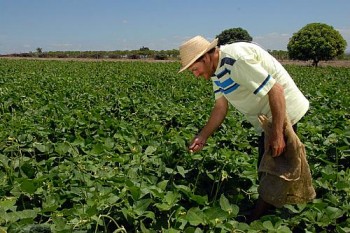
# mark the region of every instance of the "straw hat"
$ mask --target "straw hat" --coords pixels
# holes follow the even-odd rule
[[[187,41],[180,46],[180,57],[182,65],[181,69],[180,69],[179,73],[185,70],[190,66],[199,58],[206,53],[217,46],[218,40],[217,38],[213,41],[211,43],[201,36],[196,36],[191,39]]]

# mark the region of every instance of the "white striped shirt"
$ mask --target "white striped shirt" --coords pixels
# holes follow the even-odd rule
[[[241,42],[220,46],[220,56],[218,65],[215,74],[212,78],[215,97],[217,99],[223,96],[242,113],[246,116],[248,121],[259,131],[261,130],[258,120],[258,115],[264,114],[271,118],[271,113],[268,96],[267,94],[276,82],[282,85],[284,89],[284,93],[286,101],[286,109],[289,117],[293,124],[299,121],[305,114],[310,106],[308,101],[298,88],[288,73],[278,61],[266,51],[254,43]]]

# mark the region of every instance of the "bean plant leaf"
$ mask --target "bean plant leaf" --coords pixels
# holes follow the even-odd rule
[[[190,209],[189,209],[186,215],[186,220],[189,221],[190,224],[194,226],[197,226],[201,224],[205,225],[206,221],[205,222],[205,217],[202,210],[201,211],[198,207],[194,207]]]
[[[93,147],[91,151],[89,152],[94,155],[98,155],[102,153],[104,150],[104,146],[102,144],[98,143],[94,145],[93,146]]]
[[[106,138],[104,141],[104,147],[109,150],[112,150],[115,144],[114,140],[113,139],[109,137],[110,138]]]
[[[35,192],[37,188],[34,182],[32,182],[34,181],[29,179],[25,179],[21,181],[21,185],[20,186],[22,191],[30,194],[34,194],[34,192]]]
[[[158,149],[156,147],[152,146],[148,146],[145,151],[145,155],[151,155]]]
[[[231,215],[231,214],[235,216],[237,215],[239,211],[239,207],[236,205],[234,205],[230,204],[229,200],[223,195],[225,194],[222,194],[219,201],[221,209],[227,212]]]
[[[45,153],[50,151],[50,147],[49,145],[35,142],[34,144],[33,142],[33,146],[40,151],[40,152]]]
[[[6,197],[1,200],[0,201],[0,210],[5,211],[10,210],[14,211],[16,208],[15,204],[16,204],[17,199],[14,197]]]
[[[161,190],[165,190],[165,189],[167,186],[169,181],[168,180],[164,180],[160,182],[157,184],[157,188],[158,186]]]
[[[210,208],[209,208],[204,211],[206,219],[213,222],[213,224],[221,222],[225,220],[229,216],[228,212],[227,212],[222,209],[218,207],[212,207]]]
[[[185,178],[185,175],[187,171],[181,166],[177,166],[177,169],[180,175]]]
[[[136,201],[134,205],[133,204],[133,209],[135,213],[138,213],[136,214],[140,215],[144,214],[150,204],[153,202],[152,199],[141,199],[143,200]]]
[[[325,210],[326,215],[331,219],[336,219],[342,216],[343,215],[343,211],[341,209],[334,207],[328,206]]]
[[[80,62],[4,59],[0,63],[0,80],[2,101],[0,107],[0,229],[13,232],[28,232],[31,225],[47,224],[53,232],[102,232],[111,227],[124,232],[228,232],[232,231],[251,232],[291,232],[290,227],[295,231],[314,231],[326,229],[330,231],[349,232],[349,156],[350,134],[349,115],[350,103],[349,86],[350,68],[323,67],[319,69],[299,66],[288,66],[288,71],[309,101],[311,106],[307,114],[298,123],[298,134],[306,148],[314,185],[318,195],[313,201],[303,204],[286,206],[250,224],[242,223],[236,218],[240,207],[246,210],[258,197],[258,187],[256,167],[256,140],[258,136],[253,128],[243,120],[240,114],[233,109],[200,153],[189,153],[186,145],[207,120],[213,102],[212,87],[205,81],[192,78],[179,78],[190,74],[177,74],[178,62],[160,63],[132,62]]]
[[[55,150],[58,154],[63,155],[67,153],[69,151],[70,147],[69,143],[68,142],[64,142],[62,143],[57,143],[55,146]]]

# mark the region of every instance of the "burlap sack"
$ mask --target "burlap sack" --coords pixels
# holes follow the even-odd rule
[[[286,147],[284,152],[279,156],[275,158],[271,156],[270,150],[266,150],[264,154],[258,169],[260,183],[258,190],[260,197],[265,201],[277,207],[281,207],[286,204],[292,204],[305,203],[315,198],[316,194],[312,183],[312,179],[308,163],[306,157],[305,147],[301,142],[295,133],[289,120],[286,118],[284,126],[285,128],[285,133]],[[265,133],[265,143],[268,140],[271,128],[271,124],[268,120],[266,116],[259,116],[259,120]]]

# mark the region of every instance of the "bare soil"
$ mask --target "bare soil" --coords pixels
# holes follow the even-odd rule
[[[320,67],[332,66],[333,67],[350,67],[350,60],[336,60],[332,61],[320,61],[318,65]],[[284,65],[289,64],[305,66],[312,66],[312,61],[303,61],[285,60],[281,60],[280,62]]]
[[[148,62],[174,62],[179,60],[165,60],[143,59],[105,59],[83,58],[46,58],[24,57],[0,57],[0,59],[29,59],[34,60],[32,59],[41,60],[53,60],[74,61],[89,61],[87,62],[96,61],[126,61],[135,62],[139,61]],[[332,61],[320,61],[318,65],[320,67],[332,66],[333,67],[350,67],[350,60],[336,60]],[[305,61],[285,60],[280,60],[281,64],[286,65],[293,65],[308,66],[312,66],[312,61]]]

